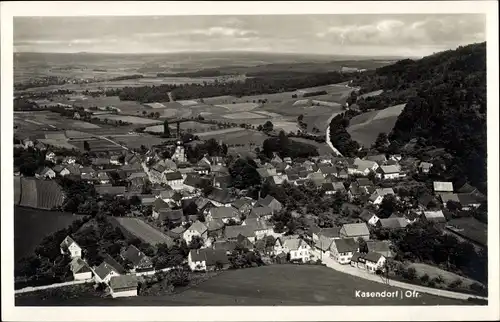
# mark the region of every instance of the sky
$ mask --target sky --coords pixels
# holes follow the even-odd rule
[[[247,51],[336,55],[397,56],[422,56],[472,43],[485,41],[485,15],[475,14],[459,14],[437,15],[422,14],[376,15],[258,15],[236,16],[170,16],[88,17],[14,17],[14,52],[51,52],[64,53],[85,52],[108,53],[161,53],[207,51]]]

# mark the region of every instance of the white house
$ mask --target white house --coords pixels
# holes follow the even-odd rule
[[[352,266],[363,269],[371,273],[375,274],[378,269],[383,271],[386,261],[386,257],[379,253],[375,252],[369,252],[365,254],[363,253],[356,252],[352,257],[350,262]]]
[[[35,175],[36,178],[53,179],[56,175],[55,171],[47,167],[46,167],[36,172]]]
[[[124,297],[128,297],[137,296],[138,286],[138,279],[136,275],[122,275],[118,276],[112,276],[109,282],[110,293],[113,298]]]
[[[428,162],[421,162],[418,167],[420,171],[420,172],[425,173],[429,173],[431,168],[433,167],[433,164]]]
[[[182,235],[183,239],[185,240],[187,244],[189,244],[194,236],[197,236],[201,238],[205,241],[207,238],[208,233],[206,225],[201,222],[197,220],[197,221],[192,224]]]
[[[112,266],[105,261],[103,261],[99,266],[94,269],[95,275],[94,274],[94,279],[96,283],[109,283],[109,282],[112,277],[119,276],[120,274],[117,269]]]
[[[74,280],[84,280],[91,279],[92,277],[92,271],[86,262],[79,257],[74,257],[70,264],[70,267],[73,274]]]
[[[247,226],[252,228],[252,229],[255,233],[255,239],[257,240],[262,239],[267,236],[272,235],[274,231],[272,225],[268,225],[264,219],[258,218],[247,218],[242,224],[242,226]]]
[[[330,256],[336,261],[341,264],[349,264],[352,257],[355,252],[359,251],[359,246],[354,238],[344,238],[342,239],[334,239],[330,249]]]
[[[192,271],[204,271],[211,270],[219,268],[227,268],[229,261],[227,254],[225,249],[217,249],[206,248],[202,249],[194,249],[189,252],[188,259],[188,265]]]
[[[376,205],[380,205],[386,195],[395,195],[394,190],[391,188],[379,188],[371,195],[369,199],[372,204]]]
[[[69,236],[68,236],[60,243],[61,254],[69,254],[69,255],[72,259],[77,257],[81,258],[82,256],[82,248]]]
[[[371,172],[376,171],[379,166],[376,162],[368,160],[363,160],[359,158],[356,158],[351,165],[348,166],[348,174],[352,175],[357,174],[358,174],[366,176]]]
[[[386,180],[391,180],[400,178],[400,167],[397,165],[383,165],[378,168],[376,172],[376,177],[379,178]]]
[[[182,190],[184,186],[183,183],[184,180],[181,173],[177,171],[173,172],[168,172],[164,173],[164,182],[175,190]]]
[[[53,152],[48,152],[46,155],[45,159],[48,161],[50,161],[55,162],[56,156],[57,155]]]
[[[311,247],[303,240],[298,238],[291,239],[284,239],[283,244],[282,251],[290,255],[290,261],[297,260],[301,260],[302,262],[306,262],[310,260],[310,251]]]
[[[379,220],[378,216],[372,212],[366,209],[364,209],[359,216],[360,218],[368,224],[372,226],[376,226],[376,225]]]
[[[315,243],[315,248],[320,252],[322,256],[328,257],[330,256],[330,252],[331,244],[333,243],[333,239],[327,237],[323,235],[319,235],[318,239]]]

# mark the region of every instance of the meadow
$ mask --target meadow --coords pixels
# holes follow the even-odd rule
[[[114,220],[122,227],[130,233],[147,243],[154,245],[161,243],[166,243],[172,240],[164,234],[158,230],[152,227],[140,219],[136,218],[114,217],[112,219]]]
[[[64,300],[57,298],[57,305],[70,306],[90,305],[95,306],[274,306],[278,305],[288,306],[351,305],[355,306],[366,305],[466,305],[471,302],[450,299],[423,294],[419,297],[413,298],[357,298],[355,294],[357,290],[369,291],[403,291],[403,290],[338,272],[324,266],[308,265],[272,265],[253,268],[225,271],[214,277],[195,286],[171,295],[155,296],[144,296],[114,299],[106,298],[80,298]],[[16,305],[50,306],[56,304],[56,299],[42,301],[36,296],[24,296],[16,298]]]
[[[31,255],[36,247],[42,241],[44,237],[69,226],[74,221],[83,217],[81,216],[62,212],[41,210],[17,206],[14,206],[14,255],[16,261],[23,257]]]

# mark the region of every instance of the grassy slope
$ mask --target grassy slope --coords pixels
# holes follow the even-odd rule
[[[160,306],[193,305],[202,306],[209,305],[213,306],[222,305],[463,305],[467,302],[442,298],[423,294],[420,298],[392,299],[369,299],[355,298],[355,290],[370,291],[391,291],[397,289],[380,284],[340,273],[325,267],[317,266],[276,265],[242,270],[228,271],[201,284],[176,295],[153,297],[142,297],[123,299],[111,299],[91,298],[68,300],[41,301],[35,296],[28,296],[16,299],[16,305],[109,305]]]
[[[15,260],[17,260],[32,253],[38,244],[42,241],[44,237],[53,233],[58,230],[68,227],[74,220],[81,218],[81,216],[73,216],[72,214],[60,212],[39,210],[15,206],[14,209],[14,250]]]

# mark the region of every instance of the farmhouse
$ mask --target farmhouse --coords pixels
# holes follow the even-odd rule
[[[247,197],[243,197],[236,200],[232,203],[232,206],[236,209],[242,214],[247,214],[252,210],[253,202],[254,202],[253,199]]]
[[[352,257],[355,252],[359,251],[359,247],[357,243],[354,238],[344,238],[340,239],[335,239],[331,245],[330,252],[330,256],[336,261],[341,264],[348,264]]]
[[[183,239],[185,240],[187,244],[191,243],[192,239],[196,236],[201,238],[201,239],[205,241],[207,239],[208,235],[207,226],[203,223],[197,220],[197,221],[193,223],[190,227],[186,229],[182,235]]]
[[[176,171],[177,172],[168,172],[164,173],[164,182],[175,190],[181,190],[183,187],[183,180],[182,176],[180,172]]]
[[[273,209],[267,206],[259,206],[253,208],[248,216],[248,218],[259,218],[267,220],[271,218],[273,213]]]
[[[366,160],[375,162],[380,166],[384,165],[387,161],[387,159],[385,155],[383,154],[380,154],[376,155],[366,156],[364,159]]]
[[[383,200],[386,195],[395,195],[394,190],[391,188],[379,188],[371,195],[369,199],[372,204],[377,205],[381,204]]]
[[[332,240],[335,239],[340,239],[340,233],[341,227],[332,227],[330,228],[324,228],[320,229],[317,233],[313,233],[313,240],[317,241],[322,236]]]
[[[181,239],[183,236],[183,234],[186,230],[187,229],[182,226],[178,226],[166,232],[166,235],[170,237],[175,240],[176,239]]]
[[[181,209],[160,209],[157,213],[157,217],[156,219],[161,223],[166,221],[167,220],[171,223],[175,225],[179,225],[183,223],[183,210]]]
[[[257,240],[262,239],[266,236],[271,235],[272,235],[273,231],[273,227],[267,224],[264,220],[257,218],[247,218],[242,224],[242,226],[247,226],[251,228],[254,232]]]
[[[421,162],[418,167],[418,168],[420,172],[425,174],[429,173],[431,168],[432,168],[433,164],[428,162]]]
[[[94,278],[96,283],[109,283],[110,279],[115,276],[119,276],[120,274],[116,268],[109,264],[108,264],[106,260],[104,260],[98,267],[94,268],[94,272],[95,272]]]
[[[480,198],[477,194],[471,193],[461,193],[457,194],[458,199],[461,205],[463,210],[467,210],[476,209],[480,207],[482,198]]]
[[[84,280],[91,279],[92,277],[92,272],[90,268],[86,262],[79,257],[74,257],[76,258],[73,258],[70,264],[70,268],[73,274],[74,280]]]
[[[372,171],[376,171],[379,166],[376,162],[367,160],[363,160],[359,158],[355,158],[355,159],[349,162],[348,170],[348,174],[352,175],[357,174],[366,176]]]
[[[238,237],[238,235],[241,235],[247,238],[252,242],[255,242],[256,236],[255,231],[249,226],[245,226],[241,225],[243,226],[227,226],[225,227],[225,231],[224,233],[227,240],[231,240],[236,241]]]
[[[271,195],[267,195],[265,198],[261,198],[257,201],[256,206],[266,206],[272,209],[273,213],[273,214],[282,210],[283,207],[281,203],[272,196]]]
[[[386,219],[381,219],[379,220],[377,225],[383,228],[385,228],[391,230],[396,230],[404,228],[408,225],[408,222],[403,218],[384,218]]]
[[[238,210],[231,206],[229,207],[214,207],[210,209],[207,216],[206,215],[206,220],[209,221],[220,219],[221,220],[225,223],[227,223],[231,220],[238,221],[240,220],[240,216]]]
[[[113,298],[124,297],[128,297],[137,296],[138,281],[137,276],[133,275],[122,275],[116,276],[111,277],[109,283],[110,293]]]
[[[361,237],[365,240],[369,240],[370,238],[370,233],[368,227],[365,223],[353,223],[349,224],[344,224],[341,229],[340,234],[341,238],[354,238],[356,239]]]
[[[306,262],[310,260],[310,251],[311,247],[303,240],[299,238],[290,238],[283,241],[282,251],[290,255],[290,261],[299,261]]]
[[[399,165],[388,165],[386,166],[380,166],[376,171],[376,176],[379,178],[386,180],[398,179],[401,175],[400,174],[400,169]]]
[[[390,248],[392,242],[388,241],[376,241],[370,240],[366,242],[367,244],[368,251],[378,253],[382,255],[387,258],[389,258],[393,257],[393,254]]]
[[[60,243],[61,254],[68,254],[72,259],[75,258],[81,258],[82,254],[82,248],[69,236],[68,236]]]
[[[446,219],[443,213],[444,212],[440,210],[438,211],[423,211],[422,215],[422,219],[428,221],[438,223],[445,223],[446,221]]]
[[[331,244],[333,243],[333,239],[331,239],[322,235],[320,235],[318,239],[315,243],[315,248],[320,252],[322,256],[330,256],[330,252]]]
[[[372,226],[375,226],[379,220],[378,216],[369,210],[368,209],[364,209],[359,216],[361,219],[367,223]]]
[[[231,196],[229,190],[225,189],[215,188],[213,190],[207,198],[208,200],[218,207],[230,207],[232,202],[235,200]]]
[[[365,270],[371,273],[376,273],[377,270],[383,270],[386,260],[385,256],[379,253],[371,252],[365,253],[367,254],[357,252],[353,254],[350,262],[352,266],[360,268]]]
[[[126,191],[126,187],[124,186],[120,186],[102,185],[98,185],[96,186],[95,187],[96,192],[100,195],[122,196],[124,196]]]
[[[452,182],[433,182],[434,191],[435,193],[446,192],[453,192],[453,186]]]
[[[215,249],[205,248],[203,249],[194,249],[189,252],[188,259],[188,265],[192,271],[203,271],[228,268],[229,264],[229,259],[227,253],[225,249]]]
[[[161,210],[166,210],[170,209],[169,205],[163,200],[161,198],[157,198],[153,203],[152,216],[154,219],[158,219]]]
[[[56,175],[55,171],[48,167],[45,167],[40,169],[35,173],[35,177],[41,179],[53,179]]]
[[[134,245],[130,245],[125,251],[121,253],[121,256],[124,260],[129,262],[131,267],[133,271],[143,271],[152,269],[153,265],[151,259],[142,252],[136,247]]]
[[[325,182],[327,183],[323,183],[322,188],[325,192],[325,194],[330,195],[332,195],[338,192],[346,192],[346,190],[344,184],[341,182]]]

